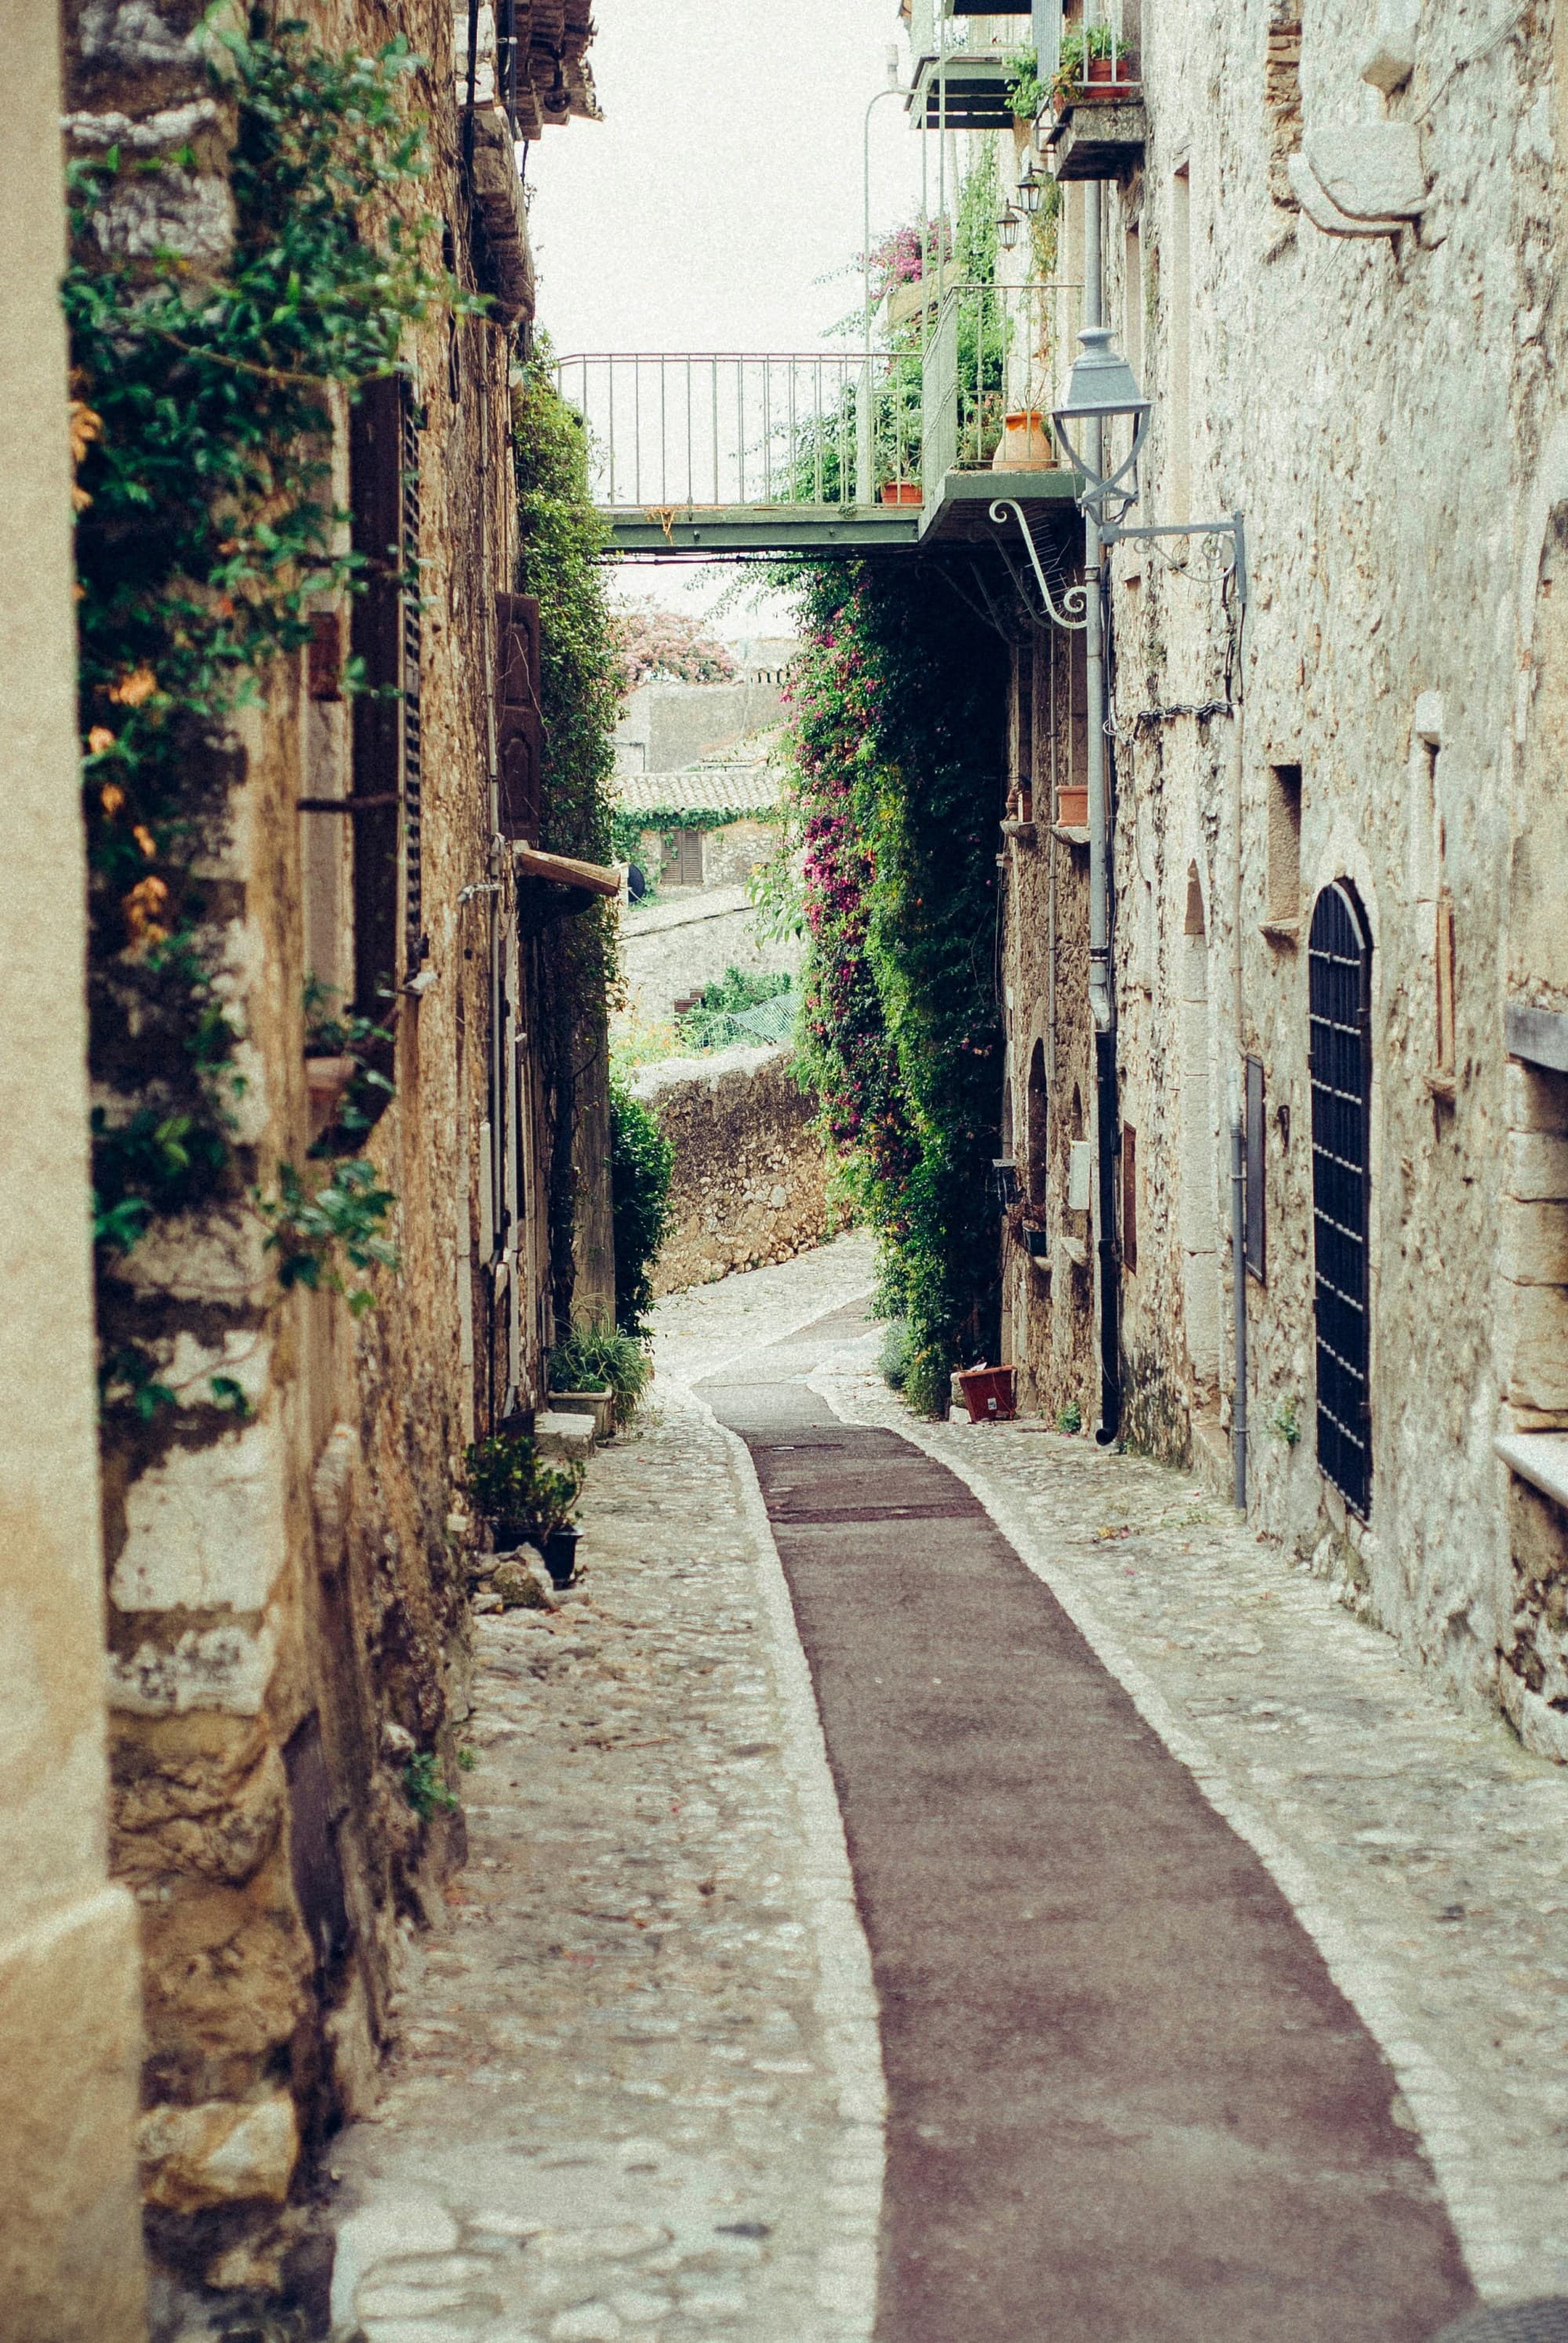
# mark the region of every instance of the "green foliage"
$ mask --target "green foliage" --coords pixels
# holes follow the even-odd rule
[[[617,1414],[621,1423],[629,1420],[643,1398],[652,1375],[652,1363],[644,1342],[613,1326],[598,1322],[571,1331],[554,1348],[549,1363],[550,1388],[558,1392],[601,1391],[608,1387],[615,1395]]]
[[[292,1164],[280,1165],[276,1196],[256,1198],[257,1208],[270,1226],[265,1250],[277,1254],[279,1283],[286,1291],[297,1285],[312,1291],[327,1289],[343,1295],[356,1317],[374,1306],[375,1295],[367,1286],[350,1284],[342,1264],[359,1272],[379,1268],[395,1272],[401,1266],[396,1247],[384,1232],[397,1202],[394,1192],[379,1185],[373,1165],[358,1158],[336,1163],[329,1180],[311,1192]]]
[[[879,1353],[879,1370],[885,1383],[897,1393],[905,1388],[913,1359],[913,1345],[909,1321],[899,1315],[889,1322]]]
[[[1056,1420],[1056,1428],[1059,1433],[1067,1435],[1075,1435],[1082,1430],[1082,1415],[1079,1403],[1075,1400],[1068,1402],[1059,1412]]]
[[[310,1148],[312,1157],[328,1157],[355,1150],[377,1121],[387,1100],[395,1094],[395,1086],[379,1063],[391,1051],[395,1041],[391,1031],[376,1021],[354,1012],[330,1010],[337,990],[312,976],[306,980],[304,999],[306,1055],[347,1058],[354,1068],[338,1106],[337,1123]]]
[[[219,988],[216,933],[196,873],[234,779],[231,725],[239,709],[260,699],[267,663],[307,641],[313,598],[361,583],[329,493],[334,394],[396,370],[405,327],[440,307],[470,306],[444,269],[426,259],[438,228],[412,198],[425,170],[421,133],[407,102],[417,61],[399,38],[374,55],[327,52],[299,22],[265,28],[258,11],[249,30],[208,33],[212,84],[234,113],[232,247],[219,266],[196,268],[175,251],[125,256],[109,228],[116,198],[149,173],[184,176],[192,158],[108,156],[69,171],[72,246],[61,293],[71,344],[81,722],[91,890],[89,986],[94,1066],[117,1101],[94,1115],[95,1231],[102,1261],[128,1252],[156,1219],[245,1191],[236,1142],[238,1021]],[[313,1196],[289,1168],[266,1211],[284,1282],[337,1285],[340,1258],[360,1268],[395,1260],[377,1232],[392,1202],[367,1175],[338,1176]],[[176,1398],[141,1349],[106,1339],[105,1403],[144,1418]],[[212,1404],[243,1413],[241,1387],[225,1376],[209,1379]]]
[[[1294,1394],[1287,1394],[1281,1398],[1269,1420],[1269,1428],[1290,1448],[1293,1448],[1301,1440],[1302,1429],[1297,1399]]]
[[[617,1324],[627,1335],[644,1336],[653,1300],[651,1273],[668,1228],[669,1187],[674,1158],[673,1143],[664,1137],[653,1114],[620,1081],[611,1077],[611,1165]]]
[[[1046,103],[1047,90],[1040,77],[1038,50],[1031,45],[1027,45],[1010,54],[1004,61],[1003,69],[1008,77],[1007,96],[1015,119],[1032,122]]]
[[[980,156],[966,175],[960,189],[954,233],[955,270],[959,282],[989,285],[995,283],[998,254],[997,221],[1001,206],[1001,188],[995,141],[986,140]]]
[[[438,1755],[433,1751],[417,1753],[409,1759],[403,1771],[404,1792],[408,1803],[422,1822],[429,1822],[438,1811],[457,1811],[461,1802],[446,1782]]]
[[[467,1487],[478,1511],[492,1522],[498,1544],[503,1546],[529,1541],[539,1544],[551,1531],[568,1523],[582,1488],[583,1467],[574,1463],[557,1467],[539,1457],[531,1437],[501,1432],[470,1445],[466,1452]]]
[[[705,986],[697,1003],[676,1021],[682,1043],[701,1051],[784,1040],[794,1022],[793,979],[789,971],[749,973],[730,965],[722,978]]]
[[[946,1409],[950,1374],[961,1349],[980,1352],[994,1307],[997,1242],[988,1170],[995,1149],[1002,1056],[991,970],[996,909],[993,836],[1002,769],[1003,651],[993,635],[922,573],[866,562],[807,568],[800,611],[809,645],[795,686],[796,816],[802,835],[809,950],[800,1021],[805,1066],[855,1202],[897,1263],[886,1299],[910,1327],[905,1395],[930,1413]]]

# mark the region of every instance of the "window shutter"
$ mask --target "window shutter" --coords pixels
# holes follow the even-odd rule
[[[352,603],[351,648],[362,669],[365,687],[353,700],[353,796],[375,800],[354,816],[355,1004],[359,1012],[383,1022],[399,980],[399,912],[407,943],[407,973],[417,973],[420,950],[419,815],[419,597],[403,587],[418,543],[417,436],[408,383],[398,377],[367,383],[353,410],[350,432],[350,488],[353,548],[363,563],[363,584]]]
[[[544,731],[540,697],[540,639],[539,606],[536,597],[503,592],[496,597],[498,645],[498,702],[497,712],[499,825],[505,838],[538,844],[541,809],[541,762]]]
[[[404,965],[407,977],[417,975],[427,951],[422,919],[421,797],[421,671],[423,603],[419,568],[420,538],[419,419],[407,380],[397,382],[399,437],[399,548],[403,577],[399,590],[402,664],[400,705],[402,744]]]
[[[1264,1070],[1261,1060],[1249,1056],[1245,1061],[1244,1151],[1243,1167],[1244,1247],[1246,1268],[1261,1282],[1265,1277],[1264,1138],[1265,1134]]]

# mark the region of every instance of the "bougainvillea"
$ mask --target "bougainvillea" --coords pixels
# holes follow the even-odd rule
[[[808,645],[794,683],[795,830],[802,847],[809,953],[802,1020],[805,1066],[852,1192],[884,1244],[886,1290],[910,1321],[913,1348],[905,1388],[913,1403],[933,1411],[944,1402],[951,1364],[993,1344],[997,1242],[990,1181],[1000,1096],[1000,1039],[994,990],[995,827],[1002,789],[1005,652],[927,564],[827,564],[804,573],[800,616]]]

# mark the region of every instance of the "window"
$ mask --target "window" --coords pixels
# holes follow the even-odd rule
[[[1455,1072],[1455,962],[1453,900],[1446,887],[1440,892],[1435,909],[1436,1046],[1435,1077],[1438,1084],[1452,1089]]]
[[[541,809],[540,761],[544,730],[539,694],[539,606],[536,597],[504,592],[496,596],[498,657],[497,748],[499,830],[506,838],[538,845]]]
[[[1318,1456],[1321,1468],[1359,1517],[1369,1518],[1371,1495],[1369,1231],[1370,1219],[1371,942],[1363,914],[1352,886],[1341,880],[1323,890],[1313,911],[1309,956]]]
[[[1264,1184],[1265,1109],[1264,1070],[1261,1060],[1251,1056],[1245,1060],[1243,1188],[1245,1268],[1261,1282],[1265,1277],[1265,1205]]]
[[[1273,0],[1268,34],[1264,79],[1264,101],[1269,152],[1269,189],[1274,202],[1293,210],[1300,206],[1289,180],[1288,157],[1301,146],[1302,128],[1302,96],[1301,75],[1302,28],[1301,0]]]
[[[1027,1171],[1026,1195],[1029,1211],[1036,1220],[1043,1221],[1049,1197],[1049,1096],[1044,1043],[1037,1039],[1030,1056],[1027,1089]]]
[[[1173,521],[1183,521],[1190,518],[1191,488],[1191,187],[1189,172],[1185,166],[1175,173],[1171,181],[1169,356],[1169,513]]]
[[[1301,765],[1275,765],[1269,769],[1267,820],[1267,925],[1293,931],[1300,916],[1301,831],[1302,776]]]

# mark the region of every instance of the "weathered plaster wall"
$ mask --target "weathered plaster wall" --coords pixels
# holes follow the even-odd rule
[[[6,888],[0,891],[0,1121],[7,1136],[0,1161],[0,1707],[5,1719],[0,1815],[6,1858],[0,1873],[0,2120],[6,2182],[0,2206],[0,2323],[15,2343],[131,2343],[146,2330],[134,2138],[140,2026],[134,1905],[106,1870],[106,1772],[102,1679],[103,1601],[95,1413],[84,991],[85,874],[75,721],[65,340],[55,292],[64,255],[59,26],[53,7],[5,7],[0,104],[0,408],[5,417],[6,494],[0,501],[0,782],[11,826]]]
[[[814,1124],[814,1103],[795,1080],[789,1048],[726,1051],[709,1059],[674,1060],[643,1070],[633,1078],[633,1091],[652,1109],[675,1151],[670,1192],[671,1226],[654,1273],[656,1296],[792,1256],[822,1242],[839,1222],[829,1197],[829,1164]]]

